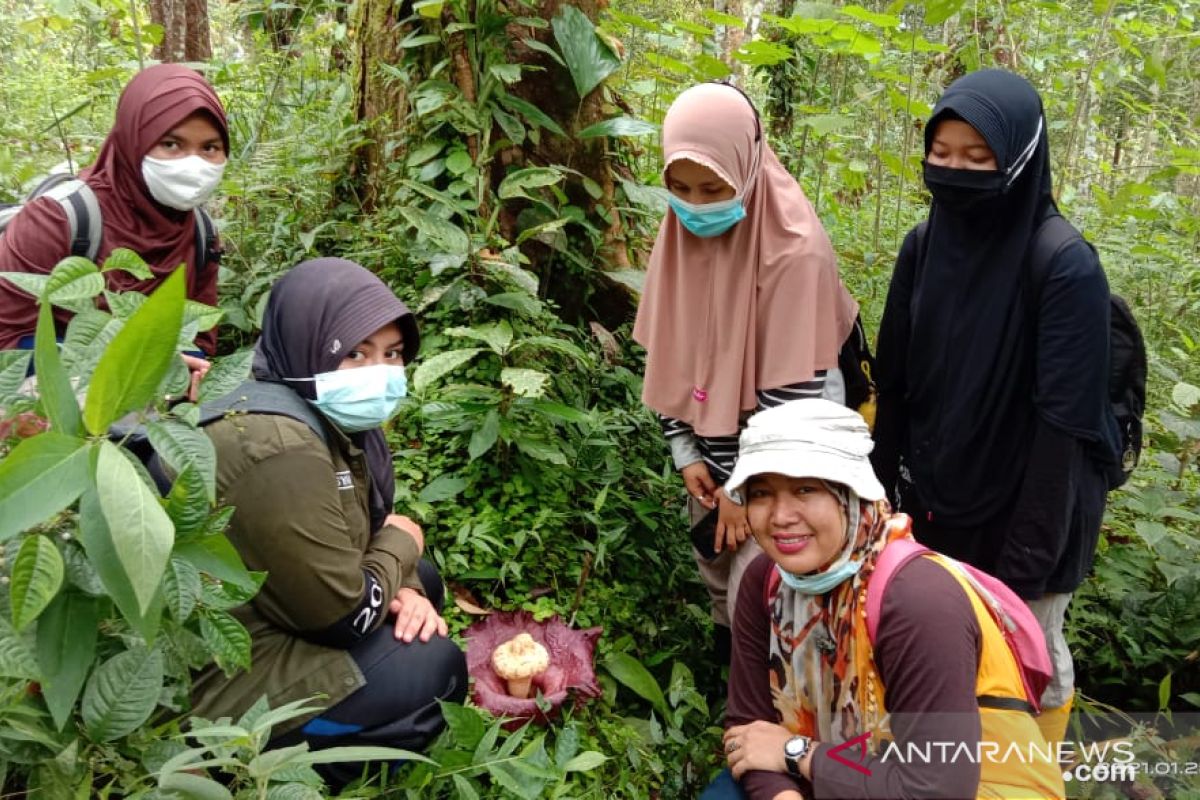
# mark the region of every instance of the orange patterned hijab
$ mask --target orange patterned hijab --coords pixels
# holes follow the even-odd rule
[[[871,737],[874,742],[887,732],[887,714],[884,704],[884,687],[876,671],[865,615],[867,584],[880,553],[889,542],[911,535],[911,520],[904,514],[889,515],[886,501],[865,502],[850,494],[850,509],[858,508],[858,514],[848,513],[848,530],[858,531],[853,557],[864,564],[857,574],[825,595],[806,595],[780,583],[769,602],[772,631],[770,639],[770,678],[774,704],[785,727],[794,732],[837,744],[868,731],[879,735]]]
[[[811,380],[817,371],[837,367],[837,355],[857,316],[857,304],[840,282],[832,246],[804,192],[762,138],[760,122],[746,98],[733,87],[709,83],[688,89],[677,98],[664,120],[663,143],[666,165],[682,157],[711,168],[730,182],[744,202],[747,217],[721,236],[700,238],[687,231],[672,210],[665,215],[652,252],[632,337],[647,349],[643,401],[655,411],[686,422],[701,436],[735,435],[741,411],[755,409],[755,391]]]

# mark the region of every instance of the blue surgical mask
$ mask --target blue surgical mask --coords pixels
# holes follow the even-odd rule
[[[856,574],[862,566],[860,561],[850,560],[829,569],[821,573],[805,575],[795,575],[779,568],[782,582],[794,590],[806,594],[812,595],[825,594]]]
[[[396,413],[399,401],[407,395],[407,380],[403,366],[381,364],[320,373],[314,376],[316,399],[310,402],[345,433],[364,431],[379,427]]]
[[[727,200],[698,205],[684,201],[672,194],[668,194],[668,203],[682,224],[693,234],[702,238],[715,237],[727,231],[747,215],[741,198],[736,196]]]

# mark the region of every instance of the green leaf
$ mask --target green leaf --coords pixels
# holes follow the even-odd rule
[[[288,759],[288,764],[304,764],[309,765],[339,763],[350,763],[376,761],[414,761],[437,766],[437,762],[421,754],[398,748],[367,746],[349,746],[328,748],[313,752],[301,753]]]
[[[513,339],[513,331],[511,325],[506,321],[502,320],[498,323],[465,327],[460,326],[449,328],[444,331],[446,335],[469,338],[487,343],[492,351],[499,355],[503,355],[508,351]]]
[[[517,311],[533,318],[543,311],[543,304],[537,298],[523,293],[513,292],[507,292],[489,296],[484,299],[485,303]]]
[[[1190,414],[1200,406],[1200,388],[1184,382],[1177,382],[1172,389],[1172,401],[1180,410]]]
[[[522,115],[530,122],[560,136],[566,136],[565,131],[550,117],[535,105],[523,99],[510,94],[501,98],[500,103],[510,110]]]
[[[734,59],[755,67],[768,67],[777,65],[792,58],[794,50],[788,46],[774,42],[763,40],[757,40],[741,45],[733,54]]]
[[[421,209],[409,206],[405,206],[398,209],[407,221],[416,228],[418,234],[446,252],[458,254],[469,253],[470,243],[468,236],[461,228],[449,221]]]
[[[939,25],[961,9],[965,4],[965,0],[925,0],[924,4],[925,10],[925,16],[924,21],[926,25]]]
[[[85,550],[89,561],[94,567],[105,589],[129,624],[148,642],[153,642],[161,619],[154,609],[146,613],[142,612],[131,584],[120,563],[95,490],[90,489],[81,496],[79,518],[79,539]]]
[[[186,467],[176,475],[167,498],[166,513],[173,523],[177,542],[187,539],[201,531],[209,517],[210,505],[208,489],[206,481],[195,468]]]
[[[251,572],[247,571],[237,551],[224,534],[220,533],[205,536],[194,541],[178,544],[174,554],[186,559],[201,571],[248,591],[256,590],[259,582]]]
[[[532,189],[559,184],[563,178],[563,174],[559,169],[544,167],[531,167],[513,171],[506,176],[497,189],[498,196],[502,199],[511,199],[517,197],[530,197],[528,191]]]
[[[73,503],[88,486],[89,450],[83,440],[48,431],[20,442],[0,463],[0,542],[45,521]]]
[[[551,20],[554,35],[565,60],[579,97],[585,97],[608,76],[619,68],[621,62],[596,33],[594,24],[583,12],[573,6],[563,5],[559,14]]]
[[[39,680],[42,675],[34,655],[31,637],[17,633],[4,615],[0,614],[0,677],[8,677],[23,680]]]
[[[114,419],[131,410],[143,408],[151,401],[159,384],[175,356],[175,346],[182,324],[186,269],[177,269],[133,315],[105,350],[93,375],[85,403],[84,418],[88,431],[95,435],[104,434]]]
[[[523,436],[516,439],[515,443],[521,452],[535,459],[564,466],[569,465],[566,457],[559,449],[544,441],[530,437]]]
[[[463,150],[456,150],[449,155],[445,161],[446,167],[448,171],[457,176],[462,175],[474,166],[470,154]]]
[[[424,144],[416,148],[409,153],[406,159],[406,164],[411,167],[419,166],[433,158],[439,154],[445,146],[444,142],[436,141]]]
[[[489,73],[505,84],[513,84],[520,81],[522,69],[520,64],[512,63],[492,64],[489,69]]]
[[[441,711],[456,744],[463,750],[473,750],[479,743],[485,732],[485,724],[478,710],[457,703],[441,702]]]
[[[419,394],[436,381],[468,361],[483,350],[482,348],[471,348],[442,352],[421,362],[413,373],[413,387],[415,392]]]
[[[274,783],[269,784],[264,800],[323,800],[326,796],[316,789],[303,783],[298,782],[284,783]],[[279,779],[279,772],[272,775],[274,781]]]
[[[566,339],[550,336],[532,336],[521,339],[514,345],[513,350],[529,347],[554,351],[570,357],[581,362],[586,362],[586,355],[575,345]]]
[[[437,477],[423,488],[417,497],[421,502],[434,503],[450,499],[460,494],[468,485],[466,479],[447,474],[443,474]]]
[[[82,716],[87,734],[94,742],[113,741],[134,731],[148,719],[156,706],[164,682],[164,668],[162,654],[156,649],[136,647],[115,655],[97,668],[87,683],[82,702]]]
[[[498,438],[500,427],[499,412],[495,409],[491,409],[484,418],[482,423],[473,431],[468,448],[469,459],[473,461],[489,451],[493,446]]]
[[[12,396],[18,393],[25,382],[32,356],[28,350],[8,350],[0,352],[0,397]]]
[[[169,558],[174,538],[173,526],[156,495],[142,480],[133,466],[114,444],[106,441],[100,443],[95,475],[98,498],[111,535],[116,554],[138,601],[139,610],[145,614],[158,588]]]
[[[181,623],[187,621],[203,593],[200,571],[190,562],[182,558],[173,557],[165,574],[163,588],[167,605],[175,619]]]
[[[152,280],[154,276],[150,268],[138,253],[130,249],[124,248],[115,248],[104,261],[102,271],[122,270],[141,280]]]
[[[577,134],[577,138],[582,139],[594,138],[607,136],[618,137],[626,136],[633,137],[658,133],[659,127],[643,120],[627,116],[619,116],[602,121],[589,126]]]
[[[841,115],[826,114],[809,116],[799,120],[799,124],[810,127],[816,135],[823,136],[854,124],[853,118]]]
[[[454,772],[451,776],[455,787],[455,796],[464,800],[477,800],[481,797],[478,792],[472,784],[462,775]]]
[[[607,761],[608,757],[597,751],[586,751],[573,758],[564,765],[563,772],[586,772],[594,769]]]
[[[198,399],[200,403],[209,402],[226,396],[249,378],[254,355],[254,348],[247,348],[217,359],[200,384]]]
[[[244,669],[250,667],[251,653],[251,638],[245,628],[236,618],[224,611],[209,609],[200,617],[200,626],[203,639],[212,654],[217,665],[228,675],[238,668]]]
[[[0,271],[0,280],[7,280],[18,288],[31,295],[35,300],[43,297],[45,288],[49,281],[49,275],[45,274]]]
[[[848,5],[838,9],[839,13],[857,20],[882,28],[888,29],[900,27],[901,18],[895,15],[872,12],[858,5]]]
[[[70,718],[72,709],[82,690],[93,661],[102,613],[101,600],[72,591],[64,591],[54,600],[42,615],[37,626],[37,661],[43,676],[42,694],[57,728],[61,730]]]
[[[13,627],[20,631],[39,616],[58,592],[62,585],[64,574],[64,564],[60,553],[51,540],[42,535],[33,535],[25,538],[12,565],[10,590]]]
[[[158,784],[160,791],[181,795],[188,800],[232,800],[233,796],[225,786],[213,779],[187,772],[174,772],[162,777]]]
[[[744,29],[746,24],[742,18],[710,9],[704,9],[702,14],[706,20],[713,24],[736,28],[740,29]]]
[[[519,146],[526,140],[526,131],[524,126],[516,116],[498,107],[492,107],[492,114],[493,118],[503,131],[505,136],[511,141],[513,145]]]
[[[209,503],[216,502],[216,454],[211,440],[203,431],[179,421],[167,419],[147,423],[146,429],[149,440],[157,454],[178,474],[190,467],[202,478]]]
[[[665,717],[668,713],[666,701],[661,689],[651,674],[638,660],[626,653],[614,652],[604,661],[604,666],[615,679],[651,703],[656,710]]]
[[[545,386],[550,377],[546,373],[532,369],[507,367],[501,370],[500,381],[511,388],[517,396],[536,398],[541,397],[545,392]]]
[[[562,67],[567,68],[565,60],[550,46],[532,38],[524,37],[521,41],[525,46],[532,50],[545,54]]]
[[[59,356],[52,309],[49,304],[42,304],[39,310],[34,352],[34,360],[37,377],[37,390],[42,399],[43,408],[51,423],[52,429],[69,436],[77,436],[81,433],[82,422],[77,398]]]
[[[58,263],[52,271],[43,291],[42,299],[56,305],[77,310],[93,306],[93,299],[105,291],[105,280],[95,265],[85,258],[71,256]]]

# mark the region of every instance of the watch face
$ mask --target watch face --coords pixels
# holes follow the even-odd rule
[[[801,756],[807,751],[809,744],[809,738],[801,736],[797,736],[788,740],[785,744],[785,755],[795,758]]]

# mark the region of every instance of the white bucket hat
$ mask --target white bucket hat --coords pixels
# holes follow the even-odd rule
[[[840,404],[822,399],[805,399],[792,401],[760,412],[752,416],[740,436],[738,458],[731,476],[725,486],[726,494],[740,502],[740,491],[748,479],[755,475],[775,473],[798,478],[815,478],[850,487],[860,499],[871,501],[885,499],[885,492],[874,472],[868,457],[874,446],[867,425],[858,413]]]

